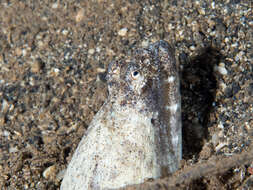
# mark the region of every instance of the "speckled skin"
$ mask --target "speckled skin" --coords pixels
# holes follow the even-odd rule
[[[182,154],[181,129],[181,107],[179,87],[179,79],[173,52],[167,42],[163,41],[159,41],[149,46],[148,48],[135,51],[131,59],[110,63],[107,76],[109,95],[108,99],[100,110],[95,116],[90,125],[87,132],[81,141],[68,167],[61,185],[61,190],[113,189],[125,186],[131,184],[137,184],[151,178],[158,178],[169,173],[173,172],[178,169]]]

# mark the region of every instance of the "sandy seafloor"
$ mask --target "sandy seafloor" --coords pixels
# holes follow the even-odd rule
[[[192,165],[208,159],[213,156],[222,155],[227,157],[250,149],[253,137],[253,29],[253,6],[251,0],[199,1],[176,0],[138,1],[133,0],[121,1],[104,0],[90,1],[35,1],[1,0],[0,5],[0,190],[29,189],[59,189],[63,173],[75,149],[94,115],[99,109],[107,97],[106,68],[111,61],[129,54],[138,47],[145,47],[150,43],[163,39],[169,42],[175,49],[176,57],[180,68],[182,100],[183,128],[183,156],[185,165]],[[207,176],[192,182],[188,189],[250,189],[253,182],[252,165],[236,167],[218,176]]]

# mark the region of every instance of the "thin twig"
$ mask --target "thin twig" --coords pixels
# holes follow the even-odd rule
[[[153,189],[151,190],[166,189],[177,189],[179,185],[186,184],[187,184],[195,180],[205,176],[212,176],[223,173],[232,168],[237,166],[249,164],[253,162],[253,148],[252,150],[239,154],[234,155],[230,157],[226,158],[223,156],[216,157],[215,159],[210,159],[204,163],[198,164],[185,168],[173,175],[162,179],[158,179],[151,182],[147,182],[140,184],[136,185],[132,185],[122,188],[119,189],[122,190],[146,190]]]

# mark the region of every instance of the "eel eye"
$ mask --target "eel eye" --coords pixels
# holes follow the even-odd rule
[[[134,71],[131,73],[131,77],[135,80],[140,76],[140,72],[138,71]]]

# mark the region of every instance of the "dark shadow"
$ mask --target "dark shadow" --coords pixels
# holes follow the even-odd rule
[[[185,65],[181,73],[181,85],[182,107],[183,141],[183,157],[187,159],[188,158],[197,157],[203,146],[204,140],[208,138],[208,127],[210,124],[209,120],[212,109],[214,102],[217,87],[217,83],[216,78],[214,72],[214,66],[219,64],[219,62],[222,57],[221,53],[217,50],[213,48],[209,47],[202,51],[198,56],[192,58],[188,58],[186,54],[182,53],[179,58],[180,65]]]

